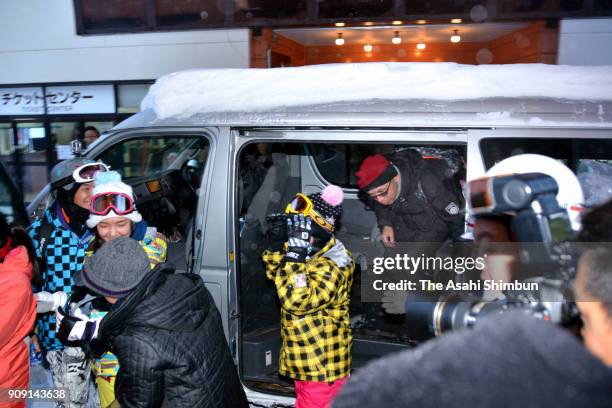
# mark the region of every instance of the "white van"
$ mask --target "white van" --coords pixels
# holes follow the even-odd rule
[[[350,310],[354,336],[353,365],[355,369],[380,356],[416,345],[402,323],[377,320],[376,304],[361,303],[360,278],[371,266],[373,257],[382,255],[375,216],[356,188],[355,172],[366,155],[409,149],[446,159],[453,168],[456,185],[480,176],[497,161],[521,153],[539,153],[561,160],[585,180],[597,176],[598,188],[586,192],[587,200],[600,200],[612,186],[612,67],[585,68],[535,65],[499,66],[464,66],[453,64],[349,64],[328,66],[262,70],[222,70],[178,72],[158,80],[143,103],[143,110],[108,132],[89,149],[86,156],[101,160],[120,172],[137,194],[137,205],[144,218],[171,238],[169,259],[182,271],[190,270],[202,275],[220,310],[227,338],[252,406],[292,406],[293,384],[277,374],[280,343],[278,299],[272,282],[267,281],[260,255],[266,245],[266,215],[282,211],[297,192],[312,193],[333,182],[345,191],[344,215],[337,235],[358,261]],[[44,194],[32,203],[30,210],[40,206]]]

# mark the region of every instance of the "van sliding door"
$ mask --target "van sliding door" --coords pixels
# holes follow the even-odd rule
[[[336,235],[354,255],[358,264],[354,277],[350,309],[354,341],[353,352],[353,366],[358,368],[369,360],[413,345],[401,322],[392,323],[368,318],[380,314],[380,304],[365,301],[361,296],[361,275],[371,267],[373,258],[382,254],[376,217],[369,204],[357,189],[355,173],[366,156],[378,153],[388,154],[410,152],[438,160],[448,160],[458,191],[465,177],[465,164],[467,157],[467,138],[465,133],[456,131],[434,132],[353,129],[349,130],[250,130],[235,133],[236,155],[232,168],[234,195],[234,238],[236,259],[235,263],[240,310],[238,314],[240,322],[240,372],[247,385],[260,391],[273,390],[291,395],[294,384],[278,375],[278,362],[281,342],[279,305],[274,284],[267,279],[260,255],[270,244],[266,216],[282,212],[298,191],[309,194],[319,191],[328,184],[338,184],[344,191],[344,215]]]

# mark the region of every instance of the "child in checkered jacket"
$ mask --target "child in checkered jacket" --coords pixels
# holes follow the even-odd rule
[[[279,373],[295,380],[296,408],[324,408],[329,406],[334,396],[347,379],[351,368],[352,336],[349,321],[349,298],[355,264],[351,254],[333,234],[342,212],[343,192],[338,186],[328,186],[320,192],[309,196],[299,193],[287,207],[285,216],[288,239],[281,251],[266,250],[262,255],[268,278],[274,281],[281,305],[281,323],[282,345],[280,354]]]

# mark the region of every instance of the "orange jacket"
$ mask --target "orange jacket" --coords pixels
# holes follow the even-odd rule
[[[29,354],[27,345],[23,341],[33,327],[36,316],[36,301],[31,288],[32,267],[29,260],[27,251],[22,245],[11,250],[0,265],[0,389],[28,388],[29,382]],[[24,405],[20,403],[0,403],[0,407],[19,407]]]

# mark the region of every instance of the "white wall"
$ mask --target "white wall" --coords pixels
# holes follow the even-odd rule
[[[567,19],[561,21],[560,30],[559,43],[558,64],[577,65],[612,65],[612,19],[606,18],[604,19]]]
[[[219,68],[224,67],[245,68],[249,65],[248,29],[171,32],[135,34],[77,36],[73,0],[0,0],[0,14],[2,21],[0,28],[0,84],[51,82],[147,79],[155,79],[170,72],[194,68]]]

